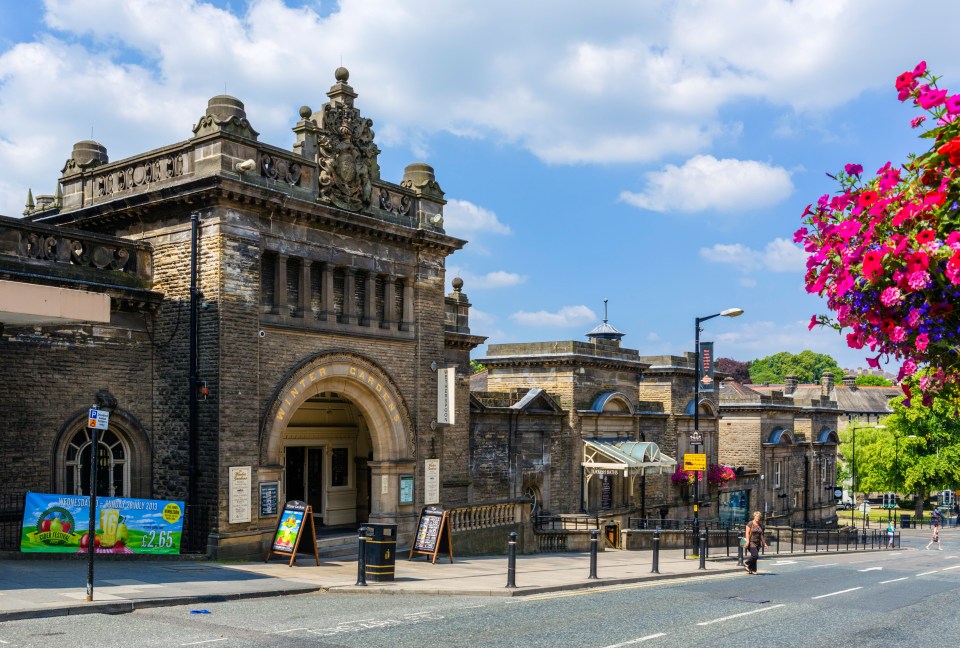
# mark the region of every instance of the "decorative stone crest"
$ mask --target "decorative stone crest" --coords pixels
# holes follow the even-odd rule
[[[363,118],[353,104],[355,94],[346,82],[350,75],[344,67],[336,71],[337,82],[327,94],[332,100],[323,106],[320,117],[317,154],[319,169],[319,199],[346,209],[357,211],[370,207],[372,196],[371,174],[376,167],[379,150],[373,141],[372,120]]]
[[[386,189],[380,187],[379,192],[379,203],[380,209],[394,214],[398,216],[410,216],[413,204],[413,200],[410,196],[403,194],[394,195]]]
[[[288,160],[279,156],[272,156],[265,153],[261,153],[260,158],[260,164],[262,175],[267,178],[284,182],[291,185],[296,185],[299,183],[302,171],[300,164]]]

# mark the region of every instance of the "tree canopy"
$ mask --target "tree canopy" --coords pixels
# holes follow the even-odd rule
[[[960,484],[960,420],[956,417],[954,404],[950,400],[935,398],[929,408],[919,403],[905,405],[905,397],[897,397],[890,402],[894,412],[883,420],[882,427],[847,428],[840,450],[844,457],[854,459],[852,444],[854,431],[856,435],[856,455],[854,464],[859,492],[886,491],[904,493],[916,493],[916,514],[920,515],[923,503],[932,493],[944,489],[956,489]]]
[[[882,376],[869,374],[856,376],[855,384],[858,386],[893,386],[893,381]]]
[[[801,383],[818,383],[823,373],[832,372],[836,381],[843,377],[843,371],[830,355],[815,353],[809,350],[805,350],[798,354],[792,354],[788,352],[782,352],[752,361],[749,370],[751,381],[756,384],[766,383],[783,384],[785,376],[795,375]]]
[[[751,383],[750,371],[750,363],[738,361],[730,358],[721,358],[715,361],[715,367],[716,371],[727,374],[730,378],[742,384]]]

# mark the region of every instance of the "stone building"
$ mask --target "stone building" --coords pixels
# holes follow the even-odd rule
[[[837,426],[841,414],[835,401],[819,391],[807,400],[796,394],[789,396],[776,390],[764,393],[731,380],[724,380],[720,389],[720,425],[718,438],[720,462],[738,467],[741,474],[735,491],[728,494],[728,498],[744,511],[759,509],[770,523],[821,526],[836,522],[835,497],[838,435]]]
[[[275,512],[261,509],[260,487],[278,484],[280,501],[300,498],[312,506],[318,525],[355,528],[360,521],[395,523],[408,539],[425,498],[426,459],[440,459],[440,474],[433,474],[441,502],[468,502],[471,496],[468,455],[469,352],[484,339],[469,334],[467,298],[459,291],[444,295],[445,259],[465,243],[443,232],[443,194],[430,165],[411,163],[398,184],[381,179],[372,121],[361,115],[346,70],[341,67],[321,109],[300,108],[292,151],[260,142],[240,100],[225,95],[212,98],[189,139],[112,163],[104,145],[86,140],[75,145],[52,196],[29,197],[24,222],[3,221],[0,278],[36,289],[70,285],[109,300],[109,317],[15,318],[6,306],[2,314],[0,408],[7,422],[0,444],[4,454],[3,481],[25,491],[86,493],[84,462],[91,450],[83,420],[95,392],[108,388],[120,402],[98,451],[105,476],[98,489],[109,495],[186,500],[188,528],[219,558],[260,553],[275,523]],[[228,491],[233,468],[250,468],[252,497],[247,502]],[[438,420],[438,383],[442,373],[455,405]],[[400,499],[400,482],[412,478],[414,497]]]

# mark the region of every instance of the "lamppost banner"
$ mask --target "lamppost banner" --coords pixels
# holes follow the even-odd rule
[[[699,365],[698,370],[699,392],[712,392],[714,389],[714,364],[713,359],[714,355],[713,342],[701,342],[699,350]]]
[[[179,501],[106,497],[97,497],[98,525],[93,531],[94,546],[97,554],[143,554],[152,555],[179,554],[183,521],[184,503]],[[89,526],[89,496],[46,494],[27,492],[22,523],[21,552],[87,553],[91,536]]]

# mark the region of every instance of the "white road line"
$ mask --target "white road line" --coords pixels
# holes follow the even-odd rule
[[[228,640],[228,638],[219,638],[221,639],[216,639],[200,641],[188,643],[180,644],[182,646],[186,646],[203,644],[224,641]]]
[[[625,646],[631,645],[646,641],[650,639],[658,638],[663,636],[667,633],[659,633],[647,636],[625,642],[619,643],[604,647],[605,648],[619,648]]]
[[[280,631],[275,631],[271,634],[280,634],[301,631],[306,631],[310,629],[305,627],[303,628],[298,628],[279,630]]]
[[[917,574],[917,576],[922,576],[931,574],[936,573],[941,570],[934,570],[930,571]]]
[[[828,564],[811,565],[808,567],[813,568],[824,567],[831,566],[835,566],[839,564],[840,563],[830,563]]]
[[[698,626],[704,626],[729,620],[741,617],[771,610],[785,606],[785,604],[778,604],[768,607],[732,615],[704,622],[697,623]]]
[[[862,589],[862,587],[856,587],[848,589],[827,594],[813,597],[810,597],[814,600],[819,599],[850,592]]]
[[[942,571],[950,570],[960,568],[960,565],[953,565],[955,566],[948,567],[943,569]]]
[[[867,568],[859,570],[857,571],[861,572],[878,571],[884,569],[881,567],[869,567],[871,568]]]
[[[906,580],[909,578],[907,577],[904,577],[895,579],[890,580],[882,581],[878,584],[886,584],[901,581]]]
[[[770,563],[772,565],[784,565],[797,564],[797,561],[787,560],[780,560],[782,561],[778,561]]]

